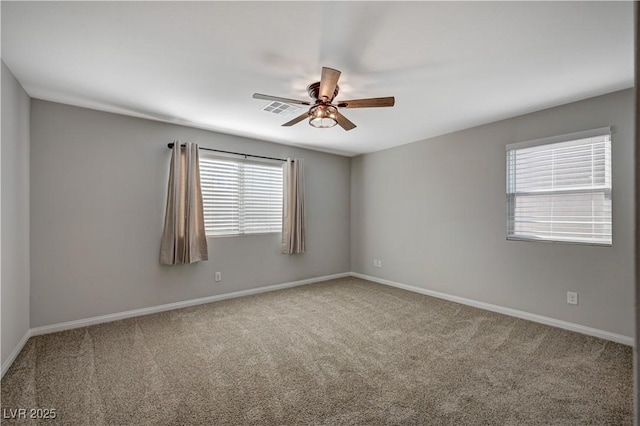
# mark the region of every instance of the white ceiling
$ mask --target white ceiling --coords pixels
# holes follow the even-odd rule
[[[188,125],[228,133],[348,155],[371,152],[633,86],[633,2],[193,2],[2,2],[2,58],[31,97],[113,112]],[[342,70],[338,100],[395,95],[397,104],[394,108],[346,109],[342,112],[359,127],[346,133],[342,128],[314,129],[304,121],[290,128],[280,125],[295,116],[283,117],[260,110],[269,102],[250,98],[254,92],[307,100],[306,85],[319,80],[322,65]]]

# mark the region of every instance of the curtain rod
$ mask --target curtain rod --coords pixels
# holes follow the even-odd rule
[[[280,161],[288,161],[285,159],[272,157],[262,156],[255,155],[242,153],[229,151],[214,149],[201,147],[197,147],[200,149],[209,151],[218,152],[236,155],[247,157],[266,159]],[[173,149],[174,145],[174,143],[169,143],[167,148]],[[181,148],[185,146],[181,145]]]

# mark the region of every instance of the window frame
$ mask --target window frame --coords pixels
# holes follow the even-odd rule
[[[281,198],[283,201],[284,195],[284,172],[282,168],[281,161],[277,160],[264,159],[260,158],[248,158],[244,156],[236,154],[231,154],[215,152],[206,152],[200,151],[199,155],[201,164],[203,159],[207,161],[208,159],[229,162],[239,164],[251,164],[279,169],[282,171],[281,190]],[[280,204],[280,225],[277,230],[254,232],[246,232],[246,228],[239,231],[241,232],[215,233],[208,230],[206,216],[207,216],[206,205],[204,190],[202,190],[203,194],[203,215],[205,218],[205,230],[206,238],[219,238],[236,237],[282,234],[282,201]],[[202,168],[200,168],[200,181],[202,187],[203,185]],[[244,218],[238,221],[244,223]],[[244,202],[244,194],[242,200]]]
[[[507,144],[505,148],[506,166],[506,240],[511,241],[520,241],[592,246],[599,247],[612,247],[613,243],[613,169],[612,153],[613,149],[611,127],[603,127],[595,129],[515,143]],[[574,194],[585,193],[589,194],[604,193],[611,204],[611,235],[610,240],[601,242],[591,241],[563,240],[551,237],[540,237],[518,234],[513,230],[512,213],[515,206],[515,199],[518,191],[510,192],[511,181],[510,170],[510,151],[546,145],[562,143],[603,136],[608,136],[609,151],[605,151],[605,182],[608,182],[608,188],[596,188],[592,187],[577,189],[559,189],[549,194]]]

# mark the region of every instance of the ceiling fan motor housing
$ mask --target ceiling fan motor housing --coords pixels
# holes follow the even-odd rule
[[[319,101],[324,101],[320,99],[319,100],[319,96],[320,82],[310,84],[307,88],[307,91],[310,97]],[[330,103],[337,95],[339,91],[339,87],[337,84],[334,92],[332,98],[327,100],[326,102]]]

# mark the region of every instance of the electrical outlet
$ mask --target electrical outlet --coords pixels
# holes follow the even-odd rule
[[[382,268],[382,261],[380,260],[378,260],[378,267],[381,268]]]
[[[570,304],[574,305],[578,305],[578,294],[579,293],[567,291],[567,303]]]
[[[375,258],[373,261],[373,267],[377,267],[377,262],[378,262]]]
[[[220,282],[222,279],[222,273],[220,272],[215,272],[215,282]]]

